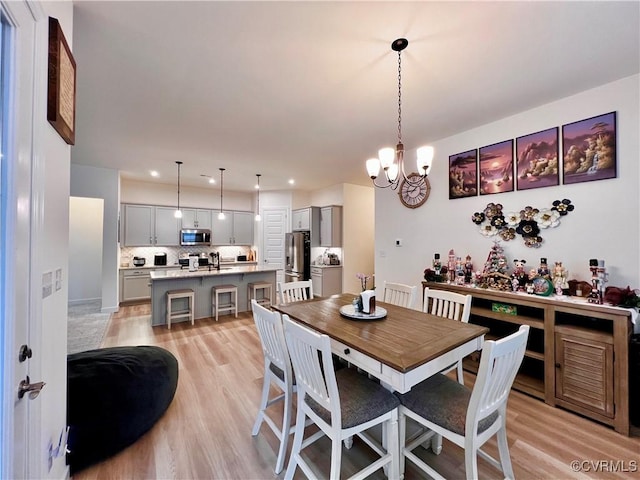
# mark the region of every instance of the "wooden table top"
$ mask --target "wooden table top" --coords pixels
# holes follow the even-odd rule
[[[439,317],[418,311],[381,302],[375,304],[388,310],[385,319],[367,321],[353,320],[342,316],[339,311],[340,307],[351,304],[355,294],[342,294],[326,298],[319,298],[307,301],[273,306],[275,310],[287,315],[317,331],[325,334],[403,373],[413,369],[463,344],[488,332],[488,328]]]

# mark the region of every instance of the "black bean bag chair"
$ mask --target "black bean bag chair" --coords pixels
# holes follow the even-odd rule
[[[175,357],[165,349],[151,346],[117,347],[92,350],[69,355],[67,364],[68,372],[67,418],[69,429],[67,461],[70,467],[71,474],[111,456],[133,443],[151,428],[164,413],[173,399],[178,383],[178,363]]]

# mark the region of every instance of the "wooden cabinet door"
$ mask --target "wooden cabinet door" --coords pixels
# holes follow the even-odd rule
[[[150,280],[150,275],[145,275],[143,276],[124,276],[123,279],[122,301],[143,300],[149,299],[151,295]]]
[[[218,217],[218,212],[214,211],[212,217],[212,244],[217,245],[231,245],[233,241],[233,212],[225,211],[225,219],[221,220]]]
[[[180,244],[179,235],[180,223],[180,219],[175,218],[175,208],[165,207],[155,207],[155,245],[172,246],[176,246]]]
[[[341,218],[342,208],[335,206],[331,206],[329,207],[324,207],[320,209],[320,246],[325,247],[338,247],[342,246],[342,222]]]
[[[600,339],[596,332],[586,332],[582,335],[580,330],[576,329],[573,333],[563,331],[555,333],[556,398],[563,400],[611,418],[614,416],[614,377],[613,346],[610,336],[602,335]]]
[[[193,229],[197,228],[197,224],[196,209],[184,209],[183,207],[182,211],[181,228],[184,229]]]
[[[211,214],[211,210],[201,209],[182,209],[183,216],[181,222],[181,229],[206,229],[210,230],[212,225]]]
[[[303,230],[310,230],[311,224],[310,214],[311,215],[310,209],[305,209],[294,210],[292,213],[292,231]]]
[[[237,245],[252,245],[254,240],[253,236],[254,232],[254,215],[250,212],[234,212],[233,219],[233,243]]]
[[[153,217],[154,207],[143,205],[125,205],[124,212],[125,223],[124,228],[124,246],[149,246],[154,244],[153,223]]]

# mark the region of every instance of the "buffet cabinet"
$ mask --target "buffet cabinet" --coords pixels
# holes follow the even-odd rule
[[[523,293],[495,291],[445,283],[423,282],[423,288],[442,289],[473,296],[470,322],[490,328],[487,340],[501,338],[514,332],[523,324],[531,326],[524,360],[512,388],[538,398],[550,405],[565,408],[613,427],[620,433],[629,435],[629,345],[632,327],[629,311],[623,308],[592,304],[579,297],[545,297]],[[477,372],[480,353],[476,353],[465,359],[464,366],[468,371]]]

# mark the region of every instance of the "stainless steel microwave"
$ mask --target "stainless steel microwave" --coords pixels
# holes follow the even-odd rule
[[[211,230],[205,229],[182,229],[180,232],[180,244],[184,246],[204,245],[209,246],[211,243]]]

